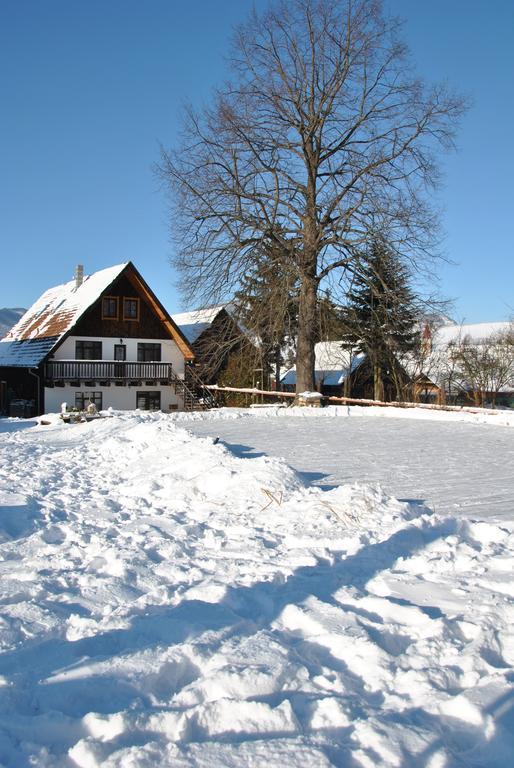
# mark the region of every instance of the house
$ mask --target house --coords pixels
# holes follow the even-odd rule
[[[256,346],[238,319],[234,306],[230,304],[225,304],[172,315],[173,320],[190,344],[195,354],[195,366],[201,380],[207,384],[219,383],[224,374],[230,380],[225,382],[235,386],[239,384],[251,384],[251,380],[243,382],[240,377],[251,376],[256,360],[259,356]]]
[[[328,396],[349,396],[351,381],[365,362],[365,355],[353,352],[340,341],[325,341],[315,344],[315,381],[317,390],[322,394]],[[296,368],[294,367],[284,373],[280,380],[283,391],[295,391],[296,385]]]
[[[84,276],[82,266],[77,267],[75,279],[46,291],[20,319],[0,343],[0,380],[4,382],[4,405],[12,415],[28,415],[59,411],[62,403],[81,409],[90,401],[99,409],[182,410],[188,403],[188,388],[185,379],[188,365],[194,360],[194,353],[190,344],[133,264],[128,262]]]
[[[396,357],[395,371],[383,372],[384,401],[393,401],[399,399],[428,403],[439,403],[514,406],[514,326],[507,322],[486,323],[460,325],[448,323],[433,327],[428,323],[422,328],[420,349],[415,353],[410,352]],[[315,348],[315,387],[325,396],[350,396],[357,399],[373,399],[373,371],[368,356],[350,351],[341,341],[319,342]],[[285,391],[294,391],[296,386],[296,369],[291,367],[280,380]]]
[[[411,361],[411,373],[414,381],[419,383],[419,389],[425,392],[424,400],[462,404],[514,406],[514,327],[509,321],[469,324],[446,324],[432,329],[428,324],[423,328],[421,354],[416,361]]]

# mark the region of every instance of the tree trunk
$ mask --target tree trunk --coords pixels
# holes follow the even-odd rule
[[[373,367],[374,391],[374,399],[378,401],[382,400],[384,395],[383,389],[382,374],[380,365],[376,362]]]
[[[281,350],[279,345],[275,350],[275,357],[274,361],[275,367],[275,391],[281,391],[282,389],[280,377],[281,369]]]
[[[315,340],[316,318],[317,286],[317,280],[315,276],[315,267],[307,273],[302,275],[299,299],[297,348],[296,361],[296,394],[315,390]]]

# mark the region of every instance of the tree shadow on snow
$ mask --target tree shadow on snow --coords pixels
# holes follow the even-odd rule
[[[144,677],[131,679],[122,660],[131,654],[153,648],[171,649],[178,644],[202,637],[202,654],[213,655],[229,637],[250,637],[258,631],[266,630],[293,655],[301,650],[299,658],[315,674],[318,666],[333,669],[343,675],[348,687],[341,696],[355,708],[355,718],[366,719],[368,711],[376,711],[382,723],[389,721],[404,728],[421,730],[434,737],[423,754],[405,753],[401,765],[410,768],[426,768],[440,747],[451,753],[468,747],[470,733],[478,738],[471,724],[468,728],[451,718],[437,717],[419,708],[396,713],[381,710],[382,693],[370,690],[359,677],[325,647],[301,636],[295,643],[294,632],[272,626],[287,605],[302,605],[310,596],[342,608],[332,595],[344,586],[366,592],[366,583],[382,571],[391,567],[399,557],[408,558],[432,542],[455,533],[458,521],[447,519],[434,524],[427,521],[423,528],[408,526],[391,535],[387,540],[365,546],[356,553],[335,562],[320,559],[316,565],[298,568],[283,583],[261,582],[248,586],[229,587],[219,604],[198,600],[187,600],[174,607],[147,609],[130,619],[130,625],[73,641],[57,638],[14,649],[0,656],[0,673],[9,679],[16,711],[21,715],[60,711],[77,718],[92,710],[108,714],[128,708],[152,707],[151,697],[158,684],[167,700],[202,674],[200,670],[181,669],[180,662],[167,662],[167,671],[156,661],[156,680],[145,681]],[[476,748],[485,753],[485,763],[492,768],[507,765],[493,759],[512,743],[514,723],[514,694],[510,691],[489,708],[497,724],[497,741],[485,742],[482,737]],[[336,734],[328,746],[320,745],[334,765],[348,764],[350,729],[332,729]],[[303,712],[307,713],[312,692],[284,691],[269,698],[272,704],[288,698],[300,721]],[[369,745],[369,758],[380,764],[381,759]],[[70,746],[76,738],[70,731]]]
[[[22,419],[0,418],[0,433],[6,433],[15,432],[27,429],[38,425],[38,421],[31,419]]]
[[[336,563],[320,560],[316,565],[299,568],[283,583],[259,582],[250,586],[229,587],[220,603],[205,602],[201,600],[187,600],[174,607],[157,608],[132,617],[129,627],[111,630],[76,640],[54,639],[31,645],[29,641],[22,647],[7,652],[0,656],[0,673],[8,676],[21,674],[26,683],[27,675],[34,681],[45,680],[59,670],[76,667],[86,656],[89,660],[103,660],[161,645],[170,646],[191,640],[206,632],[225,630],[222,640],[232,634],[249,635],[270,625],[288,604],[300,604],[311,595],[325,602],[333,602],[333,593],[345,585],[363,589],[367,581],[382,570],[389,568],[400,557],[407,557],[437,538],[447,536],[454,532],[456,524],[453,520],[446,520],[423,530],[410,526],[395,533],[387,540],[366,546],[354,554]]]
[[[257,451],[254,447],[242,444],[234,443],[230,443],[223,441],[219,441],[226,449],[232,453],[238,458],[256,458],[265,456],[266,454],[262,452]]]
[[[323,490],[326,491],[332,490],[339,486],[336,484],[322,483],[321,481],[325,478],[329,476],[329,474],[320,472],[310,471],[301,471],[297,470],[298,475],[300,476],[304,483],[308,486],[312,485],[318,487]]]
[[[224,441],[220,441],[228,451],[238,458],[252,459],[270,455],[253,448],[254,447],[243,444],[229,443]],[[323,484],[320,482],[323,478],[328,477],[327,473],[312,471],[303,471],[293,467],[306,486],[313,485],[318,486],[324,490],[330,490],[338,486],[335,484]]]

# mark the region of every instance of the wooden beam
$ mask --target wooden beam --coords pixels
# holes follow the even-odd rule
[[[323,400],[334,403],[367,406],[406,408],[417,408],[427,410],[460,412],[476,414],[498,415],[498,411],[492,409],[476,408],[465,406],[457,406],[397,401],[389,402],[380,401],[365,399],[359,399],[347,397],[322,396]],[[296,398],[296,393],[269,391],[251,388],[220,387],[217,385],[202,385],[207,389],[221,392],[225,391],[245,394],[260,395],[271,397]]]

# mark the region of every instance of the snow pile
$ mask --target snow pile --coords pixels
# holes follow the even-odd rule
[[[514,584],[514,534],[510,527],[438,517],[424,508],[386,498],[378,489],[347,485],[327,491],[307,487],[283,461],[269,458],[239,459],[211,439],[194,438],[163,414],[126,414],[74,427],[53,423],[20,429],[31,422],[0,421],[0,515],[2,606],[0,617],[0,764],[7,766],[138,768],[160,765],[181,768],[345,766],[509,766],[514,748]]]
[[[277,416],[289,419],[292,415],[296,418],[335,418],[358,417],[396,418],[430,420],[449,422],[459,422],[505,426],[514,426],[514,409],[496,410],[481,409],[445,410],[417,407],[346,406],[328,406],[320,409],[298,408],[292,405],[285,413],[283,408],[268,408],[266,416],[271,419]],[[255,418],[256,414],[245,408],[221,408],[205,412],[180,412],[173,415],[174,419],[178,421],[207,420],[229,420],[245,418]],[[258,417],[262,418],[263,414],[259,412]]]

